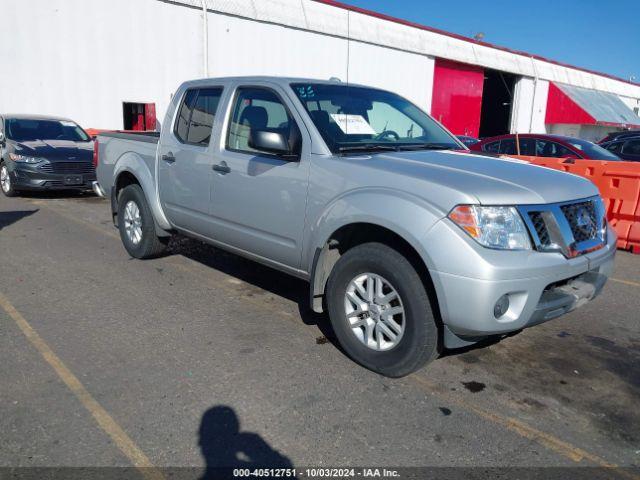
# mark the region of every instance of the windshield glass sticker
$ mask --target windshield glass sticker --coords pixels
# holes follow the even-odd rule
[[[369,123],[361,115],[343,114],[331,114],[332,118],[342,131],[344,133],[350,135],[356,135],[360,134],[371,135],[375,135],[376,133]]]
[[[308,86],[304,86],[298,87],[298,93],[300,98],[303,99],[311,99],[315,97],[315,93],[314,89],[312,85],[306,85]]]

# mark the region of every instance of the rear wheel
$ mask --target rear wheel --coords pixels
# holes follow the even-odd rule
[[[144,259],[156,257],[164,253],[167,243],[164,238],[158,237],[155,232],[155,226],[151,210],[146,200],[144,193],[139,185],[133,184],[124,188],[118,197],[118,223],[121,239],[126,250],[133,258]]]
[[[397,377],[408,375],[434,359],[438,353],[438,330],[424,283],[410,262],[400,253],[384,244],[369,243],[355,247],[343,254],[335,265],[327,284],[327,302],[332,325],[338,339],[349,356],[367,368],[386,376]]]
[[[0,188],[5,196],[9,197],[13,197],[17,195],[17,192],[14,187],[8,169],[3,160],[0,164]]]

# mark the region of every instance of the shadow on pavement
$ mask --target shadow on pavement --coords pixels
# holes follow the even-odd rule
[[[0,230],[8,226],[21,220],[26,217],[30,216],[39,211],[39,208],[34,210],[9,211],[0,212]]]
[[[207,410],[202,417],[199,432],[199,445],[206,464],[206,469],[201,479],[206,480],[230,479],[234,478],[233,469],[246,469],[293,468],[292,462],[288,458],[272,448],[261,436],[254,432],[242,431],[239,418],[231,407],[223,405],[217,405]]]
[[[342,351],[336,340],[335,335],[326,314],[317,314],[311,310],[309,302],[309,283],[255,262],[217,248],[200,241],[181,236],[174,236],[169,245],[170,253],[182,255],[206,266],[234,277],[259,289],[287,299],[297,304],[300,317],[304,324],[317,326],[324,337]]]
[[[85,198],[94,198],[99,199],[100,197],[96,196],[92,191],[88,190],[26,190],[24,191],[20,191],[18,196],[24,198],[47,199],[62,199]]]

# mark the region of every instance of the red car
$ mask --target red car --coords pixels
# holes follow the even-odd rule
[[[546,157],[594,160],[621,161],[618,156],[596,144],[588,141],[567,136],[543,134],[519,134],[520,152],[516,147],[516,134],[510,134],[484,139],[480,142],[469,147],[473,151],[480,151],[499,154]]]

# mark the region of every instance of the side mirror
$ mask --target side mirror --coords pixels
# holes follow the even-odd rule
[[[5,142],[5,136],[4,132],[0,131],[0,144],[4,144]]]
[[[261,130],[251,129],[249,134],[248,145],[249,147],[259,151],[285,156],[289,155],[293,156],[295,155],[290,148],[287,140],[283,133],[266,130]]]

